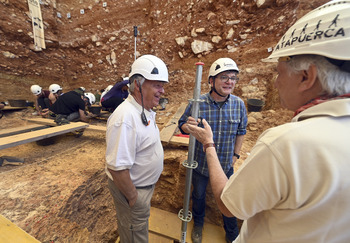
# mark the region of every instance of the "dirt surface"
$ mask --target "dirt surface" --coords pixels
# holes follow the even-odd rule
[[[23,99],[34,101],[29,89],[32,84],[39,84],[46,90],[51,83],[59,83],[65,92],[81,86],[92,92],[114,83],[127,75],[134,58],[134,46],[133,26],[137,25],[140,32],[136,40],[137,55],[150,53],[161,57],[169,67],[170,83],[166,88],[166,98],[170,99],[165,110],[157,110],[157,123],[161,131],[182,104],[192,97],[195,77],[195,62],[205,62],[202,83],[202,93],[208,91],[207,77],[210,64],[219,57],[232,57],[240,67],[240,80],[237,84],[234,93],[245,101],[249,98],[258,98],[266,101],[262,112],[250,112],[248,130],[241,153],[242,157],[235,165],[235,171],[243,163],[259,135],[266,129],[290,121],[292,112],[281,109],[273,84],[276,74],[273,64],[261,63],[261,59],[269,55],[268,50],[298,18],[326,1],[295,1],[289,0],[253,1],[212,0],[194,1],[157,1],[127,0],[122,3],[115,1],[106,1],[106,8],[100,0],[61,1],[43,0],[41,6],[45,29],[46,49],[42,51],[34,51],[32,35],[32,25],[27,2],[22,0],[0,0],[0,102],[12,99]],[[104,173],[105,134],[86,131],[79,139],[71,134],[56,137],[53,145],[43,146],[35,142],[0,150],[0,156],[14,156],[25,159],[24,166],[0,166],[0,213],[42,242],[114,242],[117,237],[115,211],[106,184],[106,177]],[[167,145],[165,149],[164,170],[158,183],[152,201],[152,206],[176,213],[183,207],[185,170],[181,164],[187,157],[187,148]],[[25,118],[33,117],[31,108],[20,111],[6,111],[0,122],[0,130],[27,125]],[[209,188],[207,199],[206,222],[221,225],[221,218]],[[212,48],[199,53],[190,46],[196,41],[210,43]],[[107,120],[93,119],[92,124],[104,126]],[[80,14],[79,9],[84,9],[86,13]],[[70,20],[65,16],[71,12]]]

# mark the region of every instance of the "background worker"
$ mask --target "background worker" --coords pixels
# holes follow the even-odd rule
[[[120,242],[137,242],[148,243],[148,221],[150,214],[151,200],[155,185],[163,169],[164,152],[160,139],[159,130],[156,124],[156,113],[151,109],[158,105],[160,97],[164,94],[164,86],[168,82],[168,71],[164,62],[156,56],[150,55],[144,55],[135,60],[131,67],[131,71],[129,75],[130,81],[130,94],[126,100],[116,108],[115,112],[109,117],[107,124],[106,141],[107,145],[106,154],[106,172],[108,176],[108,184],[110,192],[113,197],[117,215],[118,231],[120,238]]]
[[[49,108],[51,105],[51,103],[49,99],[50,91],[48,90],[44,90],[38,85],[32,85],[30,89],[31,89],[31,91],[35,97],[35,103],[36,115],[43,115],[42,110]]]
[[[90,114],[86,115],[85,110],[86,105],[91,105],[95,101],[92,93],[89,93],[89,95],[85,95],[74,90],[63,94],[49,109],[52,112],[56,115],[56,120],[60,120],[58,122],[63,118],[63,122],[67,122],[64,120],[73,121],[78,121],[80,120],[84,122],[89,122],[89,118],[94,116]]]
[[[102,97],[101,102],[102,107],[106,108],[107,109],[111,112],[112,112],[127,98],[129,94],[128,89],[129,79],[125,77],[122,81],[118,82]]]
[[[233,165],[240,156],[240,150],[246,133],[247,119],[247,114],[244,102],[238,97],[231,94],[238,79],[239,70],[235,62],[229,58],[220,58],[211,65],[209,73],[209,82],[211,86],[211,91],[199,98],[204,101],[199,103],[199,112],[198,117],[205,118],[213,128],[214,132],[214,141],[218,149],[218,155],[220,159],[221,166],[228,179],[233,173]],[[194,225],[191,236],[193,242],[198,243],[202,241],[202,230],[204,222],[206,199],[206,188],[209,180],[208,167],[202,144],[196,142],[194,160],[198,162],[198,167],[193,171],[192,180],[193,189],[192,194],[192,213],[194,221]],[[227,217],[223,215],[224,228],[226,233],[226,241],[231,242],[236,238],[239,232],[237,225],[236,217]],[[197,124],[195,120],[191,117],[192,109],[192,104],[189,104],[184,113],[179,120],[178,125],[182,133],[189,134],[188,124]]]
[[[51,104],[54,104],[55,102],[58,98],[60,96],[63,94],[61,86],[57,84],[51,84],[49,87],[50,94],[49,97]]]
[[[106,90],[105,88],[101,95],[100,100],[102,100],[104,96],[104,94],[105,96],[107,92],[108,94],[109,90],[114,86],[112,85],[108,85],[106,88]]]
[[[240,234],[235,242],[280,242],[289,243],[330,242],[334,243],[350,242],[350,215],[346,212],[350,211],[350,152],[349,148],[350,120],[350,1],[332,1],[305,15],[290,28],[279,42],[267,60],[278,61],[277,68],[278,75],[275,84],[283,107],[296,112],[291,122],[268,130],[261,135],[244,163],[236,173],[228,179],[222,169],[216,151],[221,148],[207,147],[206,152],[212,190],[221,211],[228,216],[233,215],[245,220],[242,226]],[[215,143],[209,124],[204,121],[204,129],[191,125],[187,128],[203,145]],[[317,26],[318,38],[312,38]],[[301,40],[292,42],[297,37]]]

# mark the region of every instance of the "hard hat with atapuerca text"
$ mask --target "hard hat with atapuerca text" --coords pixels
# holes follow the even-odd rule
[[[276,62],[279,58],[290,57],[295,55],[310,54],[319,55],[338,60],[350,60],[350,0],[333,0],[321,6],[310,12],[301,18],[292,26],[289,29],[279,41],[275,47],[271,55],[262,61],[269,62]]]

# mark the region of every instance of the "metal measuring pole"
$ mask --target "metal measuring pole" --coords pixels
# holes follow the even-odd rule
[[[186,241],[187,227],[187,223],[191,221],[192,217],[191,211],[189,211],[190,193],[192,177],[192,170],[197,168],[198,163],[194,159],[195,144],[196,140],[194,136],[190,135],[189,143],[188,156],[187,161],[184,161],[182,165],[187,168],[186,171],[186,179],[184,199],[184,207],[179,211],[178,216],[182,221],[181,238],[180,242],[185,243]],[[204,63],[198,62],[196,64],[197,68],[196,73],[195,86],[193,98],[192,103],[192,111],[191,115],[194,119],[198,119],[199,104],[200,100],[199,100],[201,89],[201,79],[203,67]]]
[[[136,51],[137,36],[138,33],[137,26],[134,26],[134,58],[136,61],[136,54],[137,56]]]

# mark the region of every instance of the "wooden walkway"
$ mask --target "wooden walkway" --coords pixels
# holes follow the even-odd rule
[[[13,223],[2,215],[0,215],[0,243],[38,243],[40,242]]]
[[[57,124],[53,121],[55,120],[44,118],[28,118],[27,121],[38,124],[53,126],[57,126]],[[87,125],[88,126],[84,129],[87,131],[105,132],[104,133],[106,132],[106,127],[104,126],[91,125],[87,123],[83,123]],[[71,122],[70,124],[79,123],[77,122]]]
[[[40,130],[32,131],[15,135],[3,137],[0,138],[0,149],[4,149],[23,144],[30,142],[38,141],[47,138],[67,133],[86,128],[88,124],[80,122],[60,126],[47,128]]]
[[[178,137],[174,136],[175,131],[177,130],[178,124],[178,120],[182,115],[184,112],[186,108],[187,104],[183,103],[179,108],[172,118],[165,126],[160,133],[160,137],[161,141],[164,145],[170,144],[174,145],[187,146],[189,145],[189,138],[183,137]]]

